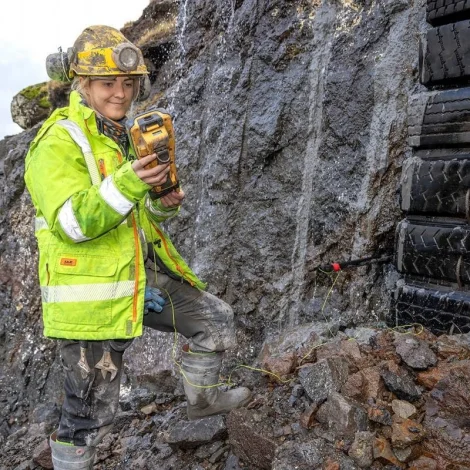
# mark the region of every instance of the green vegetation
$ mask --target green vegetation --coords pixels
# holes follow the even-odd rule
[[[48,93],[47,82],[42,83],[38,84],[27,87],[20,92],[22,96],[29,100],[36,100],[39,107],[46,109],[52,107],[48,97]]]

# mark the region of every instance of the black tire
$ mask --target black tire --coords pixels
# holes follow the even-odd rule
[[[411,110],[411,114],[409,120],[409,143],[412,147],[419,148],[428,148],[448,146],[466,146],[470,145],[470,88],[460,88],[460,89],[444,91],[429,96],[424,110]]]
[[[430,281],[434,279],[455,282],[460,285],[470,285],[470,226],[461,220],[451,219],[434,219],[416,217],[402,220],[397,226],[395,258],[397,270],[402,274],[418,276],[424,281]]]
[[[452,154],[445,158],[434,160],[423,160],[417,157],[410,159],[403,169],[401,189],[401,209],[406,212],[417,214],[430,214],[456,216],[466,216],[470,209],[470,154],[461,155],[457,158]]]
[[[455,333],[466,333],[470,331],[470,293],[468,292],[446,289],[440,286],[412,284],[409,280],[405,283],[403,280],[398,282],[396,290],[393,294],[390,313],[387,318],[387,323],[391,326],[404,325],[419,323],[436,334]]]
[[[426,18],[428,22],[434,26],[437,26],[446,23],[458,21],[470,18],[470,0],[427,0],[427,13]]]
[[[461,84],[469,83],[470,75],[470,20],[467,20],[437,27],[429,30],[426,35],[426,50],[421,54],[420,65],[420,75],[421,83],[426,86],[430,86],[444,84]]]

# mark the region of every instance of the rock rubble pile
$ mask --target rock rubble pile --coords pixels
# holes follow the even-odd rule
[[[408,469],[417,470],[468,470],[470,459],[468,405],[470,401],[470,335],[436,336],[417,325],[398,330],[360,327],[341,331],[333,324],[313,323],[289,330],[279,337],[266,340],[254,367],[238,367],[233,371],[226,371],[231,380],[249,385],[254,391],[253,401],[245,408],[233,411],[226,417],[216,416],[194,421],[187,421],[181,381],[171,371],[164,371],[157,376],[141,376],[123,383],[119,411],[114,429],[99,446],[95,469],[226,470],[255,469],[382,470]],[[57,426],[59,411],[56,405],[42,404],[33,411],[29,425],[4,438],[2,444],[3,452],[12,465],[0,469],[35,470],[52,468],[46,436]]]

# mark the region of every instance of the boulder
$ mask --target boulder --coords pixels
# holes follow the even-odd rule
[[[191,448],[222,439],[227,435],[227,429],[223,416],[211,416],[205,418],[193,421],[179,421],[172,426],[165,434],[165,442],[171,446],[177,448]]]
[[[52,108],[49,99],[47,82],[43,82],[38,84],[26,87],[13,97],[11,105],[11,110],[12,120],[23,129],[29,129],[31,128],[48,117]]]
[[[326,400],[330,393],[339,391],[345,382],[347,381],[349,368],[346,360],[340,357],[331,357],[333,358],[323,359],[314,364],[305,365],[299,369],[299,379],[304,388],[306,393],[315,404],[319,404]]]
[[[229,439],[231,445],[234,453],[244,461],[262,469],[271,469],[275,453],[276,448],[278,444],[273,437],[272,430],[266,427],[266,414],[269,410],[262,408],[258,410],[249,410],[241,409],[231,411],[227,418],[227,424]]]

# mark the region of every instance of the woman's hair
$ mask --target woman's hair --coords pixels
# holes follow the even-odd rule
[[[80,80],[80,76],[76,75],[73,80],[71,87],[71,89],[76,91],[83,97],[81,98],[86,98],[85,93],[85,88],[89,85],[90,79],[90,77],[82,77],[84,81]]]
[[[78,76],[76,75],[73,80],[71,87],[71,89],[77,91],[82,97],[82,98],[86,99],[86,95],[85,90],[88,87],[92,77],[88,76]],[[134,92],[132,101],[135,101],[139,95],[140,89],[140,77],[134,77],[130,76],[129,78],[132,78],[134,83]],[[84,80],[80,80],[81,77]]]

